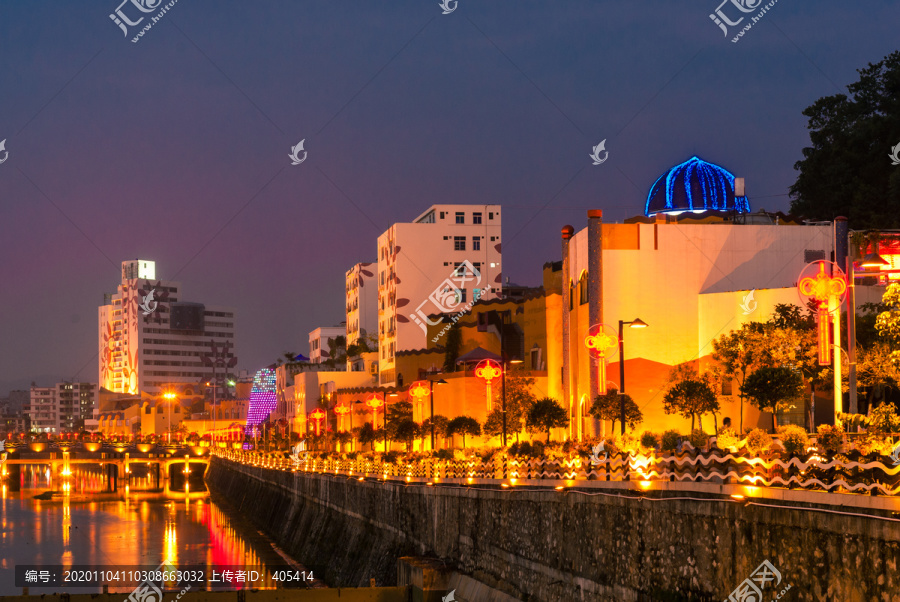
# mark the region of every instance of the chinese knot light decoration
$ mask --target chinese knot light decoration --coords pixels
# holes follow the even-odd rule
[[[349,413],[352,409],[348,406],[342,405],[337,405],[334,409],[335,414],[339,416],[339,420],[340,422],[339,426],[339,430],[345,430],[343,427],[343,422],[345,415]]]
[[[489,412],[492,408],[492,403],[491,384],[493,380],[499,377],[503,374],[503,370],[500,365],[496,361],[489,359],[484,359],[477,364],[474,373],[476,377],[485,380],[486,390],[486,405]]]
[[[840,306],[847,288],[847,282],[844,274],[837,265],[831,262],[821,260],[808,264],[801,273],[797,286],[801,299],[814,301],[817,309],[817,323],[818,357],[819,365],[827,365],[831,363],[829,353],[831,344],[830,337],[828,315],[831,311],[839,311]],[[826,265],[830,266],[830,270],[826,270]],[[840,342],[835,340],[836,346]]]
[[[368,395],[365,400],[365,404],[373,410],[373,429],[377,427],[377,415],[378,409],[384,406],[384,400],[382,394],[373,392]]]
[[[416,408],[420,408],[425,399],[429,397],[431,390],[428,381],[415,381],[409,386],[408,393],[409,397],[413,399]],[[421,419],[421,409],[419,412]]]
[[[315,422],[316,436],[319,436],[320,432],[320,427],[321,421],[325,419],[326,413],[320,408],[318,408],[310,414],[310,418]]]
[[[616,348],[619,342],[615,329],[608,325],[604,324],[598,324],[593,326],[589,329],[584,341],[585,346],[592,357],[597,360],[598,368],[598,395],[604,395],[607,393],[606,364],[608,361],[610,352]]]

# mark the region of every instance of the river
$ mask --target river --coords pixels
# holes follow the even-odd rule
[[[174,566],[237,567],[260,568],[266,577],[252,586],[261,589],[282,587],[282,582],[273,580],[270,568],[290,566],[302,572],[302,567],[287,557],[242,517],[234,515],[227,502],[209,493],[200,474],[192,476],[188,483],[173,481],[173,489],[153,490],[149,475],[134,474],[126,488],[115,493],[105,492],[108,485],[99,469],[79,468],[50,500],[34,499],[35,495],[47,492],[51,482],[46,468],[27,466],[0,486],[0,595],[20,595],[23,590],[15,585],[14,570],[15,565],[63,566],[84,565],[113,570],[128,567],[154,570],[167,558]],[[92,593],[101,591],[99,587],[42,587],[38,584],[29,584],[29,594],[61,592]],[[209,582],[211,575],[206,573],[206,583],[195,586],[210,589],[221,588]],[[109,591],[131,592],[134,586],[116,587],[110,584]],[[315,584],[304,582],[301,587]]]

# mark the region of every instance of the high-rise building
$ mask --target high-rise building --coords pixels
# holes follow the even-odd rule
[[[479,299],[497,298],[502,291],[501,240],[501,205],[433,205],[411,223],[396,223],[378,238],[378,293],[379,381],[382,386],[398,382],[395,359],[398,352],[426,348],[427,323],[435,324],[439,314],[452,314],[464,311],[467,304]]]
[[[348,346],[356,343],[368,335],[374,335],[377,329],[378,315],[377,305],[378,293],[375,273],[378,267],[373,263],[356,263],[346,274],[346,341]]]
[[[59,416],[59,407],[57,401],[57,387],[38,387],[33,384],[30,389],[30,400],[24,411],[30,418],[32,432],[44,433],[60,433]]]
[[[346,326],[338,326],[336,327],[319,327],[309,333],[310,355],[309,353],[310,363],[319,364],[334,359],[345,351],[345,344],[341,345],[337,337],[346,337]],[[344,365],[335,367],[339,370],[345,369]]]
[[[155,261],[134,260],[122,262],[122,280],[114,294],[105,295],[105,304],[99,307],[99,348],[100,352],[99,385],[109,391],[133,395],[142,392],[156,394],[172,389],[184,390],[213,379],[221,382],[236,361],[234,351],[234,309],[181,301],[181,286],[180,282],[156,280]]]
[[[56,384],[56,394],[58,409],[57,413],[60,432],[78,432],[84,425],[84,421],[92,418],[93,412],[97,404],[97,385],[90,383],[65,382]]]

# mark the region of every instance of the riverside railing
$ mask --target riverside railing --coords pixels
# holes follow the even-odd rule
[[[527,481],[544,480],[587,481],[660,481],[732,484],[839,492],[850,492],[892,496],[900,495],[900,464],[895,464],[891,457],[874,454],[865,457],[857,451],[829,456],[815,452],[799,455],[772,453],[757,456],[719,451],[705,452],[694,450],[679,454],[654,452],[643,454],[620,453],[593,460],[578,456],[559,459],[523,458],[497,453],[490,460],[421,458],[391,462],[362,457],[353,459],[332,455],[322,458],[319,452],[303,452],[301,456],[292,457],[283,452],[269,453],[239,450],[215,449],[212,454],[229,460],[270,469],[399,480],[463,482],[486,481]]]

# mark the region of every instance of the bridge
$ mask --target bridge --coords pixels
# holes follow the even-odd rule
[[[89,442],[75,445],[64,445],[36,442],[25,446],[8,447],[0,459],[0,479],[7,479],[24,466],[46,465],[50,471],[50,489],[57,489],[58,485],[73,474],[73,468],[79,466],[100,466],[108,479],[110,491],[117,491],[120,481],[126,485],[135,465],[146,465],[155,479],[157,488],[165,488],[173,473],[173,468],[178,467],[182,474],[195,474],[200,466],[204,475],[209,464],[209,448],[200,446],[137,444],[122,444],[104,445]]]

